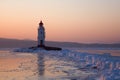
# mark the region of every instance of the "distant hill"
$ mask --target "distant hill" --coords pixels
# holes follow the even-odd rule
[[[92,44],[94,43],[88,44],[81,43],[71,42],[58,42],[50,41],[46,41],[46,45],[49,46],[53,46],[57,47],[55,46],[60,47],[72,47],[87,48],[120,48],[120,43],[110,44],[102,44],[96,43]],[[24,47],[28,47],[35,46],[37,45],[37,41],[29,40],[25,40],[11,39],[0,38],[0,48],[16,48],[20,47],[20,48]]]
[[[0,48],[10,48],[23,47],[27,47],[36,45],[36,43],[37,42],[28,40],[24,40],[10,39],[0,38]]]

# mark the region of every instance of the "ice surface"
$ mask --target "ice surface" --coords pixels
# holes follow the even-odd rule
[[[75,64],[70,66],[75,66],[79,69],[88,72],[86,71],[91,72],[92,72],[96,74],[96,76],[89,76],[85,79],[88,80],[120,80],[120,56],[116,57],[115,56],[111,56],[111,54],[110,53],[98,54],[90,54],[86,52],[79,52],[76,50],[68,49],[64,49],[61,51],[48,51],[41,49],[37,49],[35,50],[23,48],[24,49],[16,49],[13,51],[18,52],[24,52],[37,53],[41,52],[52,57],[53,58],[57,58],[61,60],[64,60],[69,62],[73,62]],[[63,71],[68,74],[74,73],[74,70],[71,70],[67,71]],[[56,67],[57,70],[58,68],[58,70],[62,68],[60,67]],[[78,74],[80,74],[79,71]],[[63,65],[65,66],[64,63]],[[78,80],[80,79],[75,79]]]

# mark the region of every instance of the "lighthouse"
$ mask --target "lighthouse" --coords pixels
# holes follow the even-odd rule
[[[38,47],[44,47],[45,45],[45,29],[43,25],[44,25],[42,21],[40,21],[38,29]]]
[[[62,50],[62,48],[56,47],[46,46],[45,43],[45,29],[43,25],[44,25],[42,21],[40,21],[38,29],[37,43],[39,43],[35,46],[34,46],[27,48],[28,51],[31,50],[29,51],[34,50],[32,51],[37,50],[39,49],[40,51],[41,49],[46,50],[59,50],[57,51]],[[16,50],[16,52],[20,52],[21,50],[20,48],[20,50]],[[25,49],[22,50],[23,52],[24,50]],[[25,50],[26,52],[26,47]]]

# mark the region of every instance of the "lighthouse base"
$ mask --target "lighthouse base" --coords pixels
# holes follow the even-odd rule
[[[45,45],[39,45],[36,47],[45,47]]]
[[[35,50],[39,48],[41,48],[45,50],[49,50],[47,51],[51,50],[55,50],[58,51],[62,50],[62,48],[56,47],[47,46],[41,45],[36,46],[38,47],[32,47],[28,48],[31,49]]]
[[[47,50],[62,50],[62,48],[56,47],[45,46],[44,49]]]

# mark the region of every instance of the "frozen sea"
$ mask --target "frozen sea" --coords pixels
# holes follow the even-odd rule
[[[87,49],[71,48],[67,48],[60,51],[53,51],[37,50],[21,49],[0,49],[0,80],[120,80],[120,49]]]

